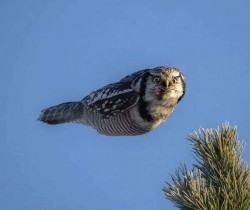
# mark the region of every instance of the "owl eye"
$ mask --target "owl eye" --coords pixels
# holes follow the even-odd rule
[[[177,79],[181,76],[175,76],[177,77],[173,77],[173,82],[175,83],[179,80]]]
[[[153,78],[153,82],[159,83],[158,82],[160,81],[160,77],[156,77],[158,76],[154,77]]]

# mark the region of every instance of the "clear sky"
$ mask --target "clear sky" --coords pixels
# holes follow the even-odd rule
[[[0,0],[0,83],[1,100],[0,107],[2,111],[0,119],[1,128],[0,137],[0,209],[9,210],[23,209],[28,210],[43,209],[47,205],[49,210],[150,210],[175,209],[170,201],[166,200],[162,191],[165,181],[171,181],[168,173],[174,173],[180,163],[187,163],[189,170],[194,160],[186,137],[201,126],[215,128],[227,120],[232,125],[238,125],[239,137],[247,143],[244,155],[245,161],[250,162],[250,43],[250,17],[249,12],[250,4],[248,0],[236,1],[192,1],[169,0],[155,1],[128,1],[32,0]],[[178,67],[186,75],[187,93],[171,117],[165,123],[146,135],[135,137],[109,137],[100,135],[93,129],[79,125],[69,124],[50,126],[36,121],[41,109],[67,101],[80,100],[92,91],[105,85],[114,82],[135,71],[162,65]]]

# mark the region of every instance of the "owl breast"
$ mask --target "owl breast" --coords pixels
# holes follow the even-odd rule
[[[142,117],[139,110],[139,106],[136,105],[119,114],[112,116],[108,118],[104,118],[97,112],[88,111],[84,114],[86,115],[88,120],[84,122],[79,120],[77,123],[88,125],[95,128],[98,132],[105,135],[116,136],[128,136],[141,135],[146,133],[152,130],[165,121],[169,116],[173,112],[174,108],[173,106],[167,107],[168,103],[164,106],[152,106],[148,112],[152,114],[152,120],[148,120]]]
[[[90,125],[91,126],[95,128],[98,132],[102,134],[115,136],[134,135],[140,135],[146,133],[150,131],[152,127],[152,123],[146,122],[139,116],[138,107],[137,108],[136,106],[129,109],[124,112],[114,116],[105,119],[101,119],[103,118],[97,114],[90,114],[96,119],[91,120]]]

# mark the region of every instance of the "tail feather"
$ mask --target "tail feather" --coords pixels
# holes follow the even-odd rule
[[[83,116],[83,107],[82,103],[78,102],[66,102],[68,103],[63,103],[58,105],[47,108],[41,111],[41,113],[38,119],[39,120],[46,123],[51,124],[57,124],[75,121]]]

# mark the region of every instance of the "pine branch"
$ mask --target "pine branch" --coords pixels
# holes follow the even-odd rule
[[[163,188],[167,199],[171,200],[179,209],[186,210],[250,210],[250,170],[247,164],[243,162],[241,157],[244,147],[243,143],[238,138],[236,127],[232,128],[226,122],[220,129],[216,130],[201,128],[198,133],[196,132],[188,138],[193,148],[193,152],[197,161],[197,164],[193,164],[193,168],[189,173],[187,170],[185,165],[181,165],[177,170],[175,175],[172,178],[173,184],[167,183],[167,187]]]

